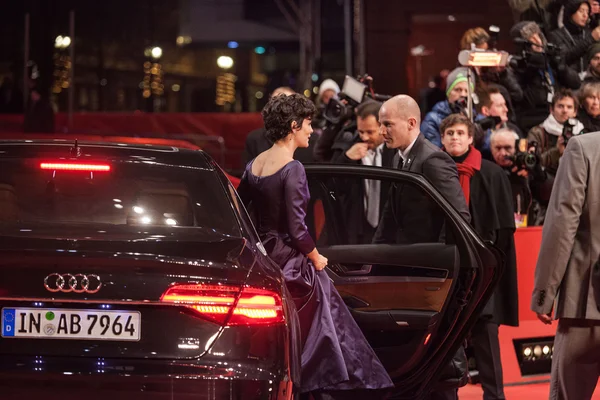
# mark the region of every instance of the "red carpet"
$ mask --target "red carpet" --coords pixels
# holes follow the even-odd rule
[[[544,383],[540,384],[528,384],[505,387],[506,400],[547,400],[549,397],[549,383]],[[482,400],[482,388],[478,385],[467,385],[459,390],[459,400]],[[597,388],[592,400],[600,400],[600,389]]]

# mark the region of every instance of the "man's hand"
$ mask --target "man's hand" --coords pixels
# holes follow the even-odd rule
[[[512,173],[516,173],[519,176],[524,177],[528,177],[528,171],[525,169],[518,170],[517,166],[513,167],[511,171]]]
[[[357,143],[355,144],[349,149],[345,153],[348,158],[352,160],[356,161],[360,160],[366,156],[368,149],[368,143],[364,143],[360,142],[362,143]]]
[[[551,313],[545,314],[536,313],[539,320],[543,323],[548,325],[552,324],[552,320]]]

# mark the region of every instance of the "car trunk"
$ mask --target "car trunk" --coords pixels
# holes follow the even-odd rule
[[[210,290],[203,295],[237,298],[251,267],[236,262],[244,247],[244,239],[217,236],[217,240],[203,241],[165,235],[128,235],[127,241],[118,232],[86,233],[71,229],[67,236],[54,228],[50,230],[27,228],[0,236],[0,305],[2,316],[2,337],[0,341],[0,355],[74,356],[108,358],[187,359],[200,357],[211,345],[225,323],[227,314],[218,319],[201,313],[184,302],[170,301],[164,295],[174,285],[192,285]]]

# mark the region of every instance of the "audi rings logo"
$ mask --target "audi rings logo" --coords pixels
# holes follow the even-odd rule
[[[60,292],[67,293],[71,292],[78,293],[85,293],[92,294],[98,292],[103,285],[99,276],[94,274],[90,275],[78,274],[73,275],[68,273],[64,274],[53,273],[44,278],[44,287],[51,292]]]

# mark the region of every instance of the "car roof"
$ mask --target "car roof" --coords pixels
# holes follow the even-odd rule
[[[0,158],[11,157],[20,157],[24,158],[35,157],[69,157],[71,148],[77,145],[89,161],[95,157],[102,158],[108,157],[125,160],[131,158],[152,157],[153,161],[182,167],[191,166],[202,169],[215,170],[214,163],[208,154],[201,150],[182,149],[178,147],[147,144],[140,144],[105,142],[81,141],[66,139],[8,139],[0,141]]]

